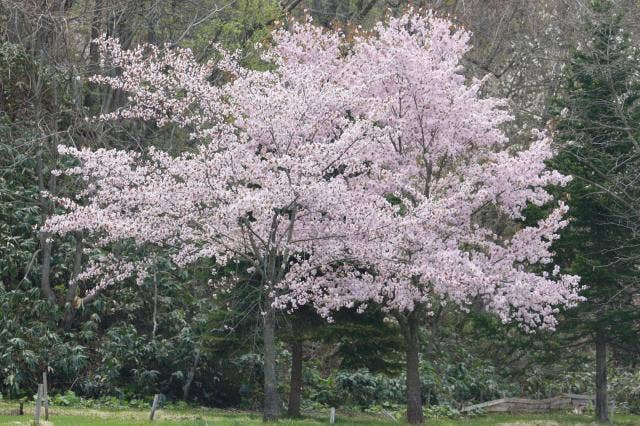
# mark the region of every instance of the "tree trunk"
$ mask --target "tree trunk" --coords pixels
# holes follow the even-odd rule
[[[50,174],[48,182],[48,187],[45,187],[45,167],[43,150],[47,148],[46,142],[42,142],[36,154],[37,162],[37,175],[39,194],[39,203],[41,224],[44,224],[50,212],[49,202],[43,195],[44,192],[55,193],[55,176]],[[52,252],[52,244],[50,240],[50,235],[46,232],[40,232],[40,248],[42,251],[41,274],[41,280],[40,284],[43,295],[52,303],[56,304],[56,296],[50,285],[51,262]],[[35,105],[35,119],[39,127],[43,121],[42,106],[42,96],[43,76],[37,73],[34,91]]]
[[[183,400],[188,401],[189,396],[190,388],[193,382],[200,358],[200,350],[198,347],[195,351],[194,361],[188,373],[186,381],[182,389],[183,391]]]
[[[290,388],[290,392],[288,404],[288,415],[291,417],[301,417],[300,404],[301,406],[302,380],[303,380],[302,375],[303,362],[302,358],[303,354],[303,342],[295,337],[291,345],[291,365]]]
[[[52,250],[51,235],[46,232],[41,232],[40,237],[40,247],[42,251],[41,276],[41,290],[44,296],[52,303],[56,303],[56,296],[50,285],[51,264]],[[47,189],[50,193],[54,193],[55,177],[51,175],[49,181],[49,187],[45,189],[44,180],[44,165],[42,149],[39,149],[37,156],[37,162],[38,166],[37,170],[39,191],[42,193]],[[48,217],[49,211],[49,206],[47,200],[40,194],[40,209],[41,223],[45,223]]]
[[[404,334],[406,349],[406,387],[407,409],[407,421],[412,424],[423,424],[423,419],[422,402],[421,387],[419,369],[419,358],[418,313],[414,311],[406,317],[406,329]]]
[[[52,245],[49,240],[50,236],[48,233],[42,232],[40,241],[42,252],[41,282],[41,290],[44,296],[52,303],[56,303],[56,297],[50,285]]]
[[[94,42],[100,35],[102,31],[102,26],[103,0],[95,0],[94,3],[93,14],[91,23],[89,47],[88,66],[87,65],[88,74],[92,76],[98,73],[100,56],[98,45]],[[92,108],[96,100],[93,91],[97,89],[98,85],[90,83],[86,92],[84,100],[84,104],[88,109],[91,114]]]
[[[269,305],[263,318],[263,352],[264,388],[263,415],[263,421],[276,421],[280,413],[280,402],[277,385],[276,368],[275,328],[275,309]]]
[[[158,324],[157,318],[158,314],[158,290],[157,271],[157,267],[154,267],[153,280],[153,292],[154,290],[153,301],[152,324],[153,325],[152,332],[152,340],[155,341],[156,337],[157,330]]]
[[[599,421],[609,421],[608,404],[607,377],[607,346],[606,339],[600,335],[596,337],[596,408],[596,415]]]
[[[74,301],[77,295],[77,291],[78,283],[76,279],[81,271],[83,249],[84,247],[82,235],[79,233],[75,235],[76,245],[74,253],[74,260],[70,282],[65,299],[65,314],[63,318],[64,330],[70,330],[76,313],[76,308],[74,305]]]

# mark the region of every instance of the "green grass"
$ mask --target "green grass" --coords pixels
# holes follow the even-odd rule
[[[75,426],[92,425],[119,426],[154,425],[158,426],[181,425],[206,426],[210,425],[231,426],[258,425],[263,424],[259,413],[215,409],[161,410],[156,413],[156,419],[153,423],[148,420],[148,411],[131,409],[123,410],[103,410],[84,408],[51,407],[50,412],[50,421],[55,426]],[[595,424],[591,416],[555,413],[546,415],[539,414],[521,415],[487,415],[453,420],[445,419],[429,419],[426,424],[436,426],[477,425],[549,426],[566,425],[588,425]],[[338,411],[336,421],[338,425],[401,425],[405,422],[393,422],[388,419],[365,414]],[[33,406],[25,407],[25,416],[10,415],[17,409],[17,403],[0,402],[0,425],[27,426],[33,418]],[[298,425],[303,426],[328,424],[328,413],[317,412],[302,420],[282,419],[277,425]],[[614,419],[613,425],[640,426],[640,416],[617,414]]]

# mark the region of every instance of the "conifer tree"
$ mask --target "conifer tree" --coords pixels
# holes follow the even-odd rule
[[[638,255],[638,238],[635,234],[632,215],[625,212],[637,197],[638,185],[633,178],[638,169],[638,144],[640,133],[638,102],[640,91],[637,72],[638,56],[621,24],[622,16],[614,11],[613,6],[608,1],[593,1],[592,6],[593,17],[588,27],[591,38],[577,48],[566,72],[567,78],[561,95],[555,106],[558,117],[556,141],[560,144],[561,151],[554,161],[553,167],[565,174],[572,175],[575,179],[564,189],[573,220],[556,244],[558,256],[572,272],[580,276],[587,289],[582,292],[587,301],[568,313],[564,326],[576,341],[585,339],[596,346],[596,415],[601,420],[608,420],[607,375],[607,346],[623,347],[639,337],[640,313],[633,300],[638,291],[634,260]]]

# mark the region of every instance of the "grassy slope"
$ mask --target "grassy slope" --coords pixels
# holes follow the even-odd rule
[[[52,407],[51,412],[51,420],[54,426],[72,426],[91,425],[122,426],[149,425],[148,412],[140,410],[119,410],[115,411],[78,408],[62,408]],[[156,415],[156,420],[152,424],[158,426],[179,425],[188,425],[201,426],[210,425],[231,426],[258,425],[262,424],[259,414],[254,413],[204,409],[194,409],[182,411],[159,410]],[[592,417],[586,416],[556,414],[549,415],[495,415],[456,420],[440,420],[430,419],[427,424],[435,426],[476,425],[529,425],[534,426],[579,425],[588,425],[593,423]],[[399,425],[403,422],[396,423],[364,414],[350,416],[338,412],[336,424],[345,425]],[[7,415],[15,409],[15,405],[4,402],[0,404],[0,425],[28,425],[33,413],[32,407],[25,407],[26,416]],[[281,420],[278,425],[317,425],[328,424],[328,416],[317,415],[301,420]],[[640,426],[640,416],[616,415],[613,425]]]

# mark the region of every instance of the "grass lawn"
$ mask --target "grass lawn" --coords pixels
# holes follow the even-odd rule
[[[148,412],[141,410],[103,410],[84,408],[51,407],[50,412],[50,424],[57,426],[103,425],[107,426],[150,425],[166,426],[171,425],[189,425],[198,426],[213,425],[227,426],[262,425],[260,413],[210,409],[170,410],[159,410],[156,414],[156,419],[153,423],[148,420]],[[531,426],[584,425],[596,424],[590,416],[584,415],[554,414],[544,415],[530,414],[532,415],[489,415],[455,420],[441,419],[429,419],[427,424],[437,426],[474,425]],[[404,423],[360,413],[345,413],[337,411],[336,425],[399,425]],[[33,407],[25,406],[25,416],[10,415],[15,411],[17,404],[0,402],[0,425],[27,426],[33,418]],[[328,413],[317,413],[301,420],[282,419],[278,425],[319,425],[328,424]],[[640,416],[616,415],[613,424],[617,425],[640,426]]]

